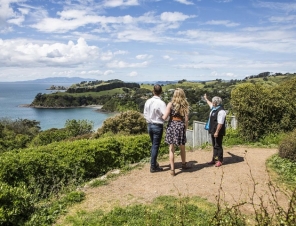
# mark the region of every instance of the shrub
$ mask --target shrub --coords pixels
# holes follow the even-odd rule
[[[24,182],[28,187],[29,191],[33,193],[38,188],[40,198],[48,197],[50,194],[58,192],[61,189],[69,184],[77,183],[94,177],[116,167],[120,166],[120,143],[112,138],[105,138],[103,139],[89,141],[85,140],[80,140],[72,142],[67,142],[53,143],[49,145],[35,148],[29,148],[18,151],[7,152],[1,155],[0,162],[0,180],[12,186],[14,186]]]
[[[93,128],[93,122],[88,120],[77,120],[73,119],[71,120],[68,119],[65,124],[65,127],[67,131],[68,131],[71,136],[76,136],[91,133]]]
[[[226,134],[223,139],[223,142],[225,146],[238,145],[243,144],[247,143],[246,142],[241,135],[237,129],[227,128],[226,133]]]
[[[292,132],[288,133],[286,137],[280,142],[279,147],[279,155],[281,158],[285,158],[290,160],[294,162],[296,162],[296,129]]]
[[[46,145],[51,143],[61,141],[66,139],[70,137],[70,136],[67,130],[66,129],[62,129],[52,128],[53,129],[46,130],[41,132],[31,141],[30,146],[33,147]]]
[[[13,187],[5,183],[0,182],[0,204],[1,202],[0,209],[0,225],[24,225],[24,224],[34,210],[33,206],[34,202],[32,200],[32,195],[27,191],[26,187],[23,183],[18,187]]]
[[[106,133],[111,132],[114,134],[120,133],[127,134],[139,134],[143,133],[147,131],[147,126],[146,121],[142,114],[136,111],[127,111],[119,114],[112,118],[110,118],[104,121],[103,126],[99,129],[98,130],[98,134],[101,135]]]
[[[20,148],[25,148],[31,141],[35,135],[39,133],[40,129],[39,124],[40,123],[34,120],[33,121],[25,119],[20,119],[12,120],[8,118],[1,118],[0,121],[0,153]]]
[[[296,122],[294,119],[296,116],[295,107],[296,109],[296,103],[292,101],[288,101],[296,98],[296,77],[283,82],[277,86],[271,88],[265,84],[254,84],[250,83],[237,85],[231,92],[231,99],[232,109],[236,114],[238,122],[238,128],[241,134],[249,140],[247,141],[257,141],[268,134],[276,132],[285,132],[292,131],[296,126]],[[289,96],[289,100],[285,97]]]

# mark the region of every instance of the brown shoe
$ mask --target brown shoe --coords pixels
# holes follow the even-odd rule
[[[182,164],[182,169],[187,170],[185,169],[190,169],[191,167],[192,166],[188,166],[187,163],[187,162],[183,163]]]

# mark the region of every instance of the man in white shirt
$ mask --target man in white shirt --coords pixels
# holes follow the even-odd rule
[[[158,84],[154,86],[153,92],[154,96],[146,101],[144,108],[144,116],[148,124],[148,131],[152,144],[152,146],[150,152],[151,153],[150,170],[151,173],[163,171],[163,168],[159,167],[159,164],[157,163],[157,159],[159,148],[161,142],[163,131],[163,126],[164,120],[162,119],[162,115],[164,114],[166,109],[166,105],[164,101],[161,100],[160,96],[162,92],[162,87]]]

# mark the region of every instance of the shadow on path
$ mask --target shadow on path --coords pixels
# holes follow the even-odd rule
[[[244,161],[244,157],[239,156],[231,153],[230,152],[226,152],[231,156],[229,157],[224,157],[223,160],[223,165],[233,164],[242,162]]]
[[[182,173],[190,172],[194,172],[202,169],[206,167],[213,167],[215,166],[207,163],[195,164],[198,162],[196,161],[190,161],[187,163],[190,167],[191,165],[191,168],[185,170],[181,170],[181,171],[176,173],[176,175]],[[233,154],[234,153],[226,152],[231,156],[224,157],[223,161],[223,165],[221,166],[225,165],[239,163],[244,161],[244,157]],[[175,163],[175,168],[177,169],[182,167],[182,163],[181,162],[179,163]],[[165,171],[170,169],[169,164],[167,169],[164,169]]]

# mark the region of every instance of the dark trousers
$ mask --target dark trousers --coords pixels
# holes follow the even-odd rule
[[[151,152],[150,150],[151,158],[151,168],[156,168],[157,160],[158,153],[162,137],[163,131],[163,124],[150,124],[149,122],[148,127],[148,132],[152,143]]]
[[[213,150],[213,159],[212,159],[213,161],[217,161],[217,160],[221,162],[223,162],[223,148],[222,146],[223,136],[214,137],[214,135],[211,135]]]

